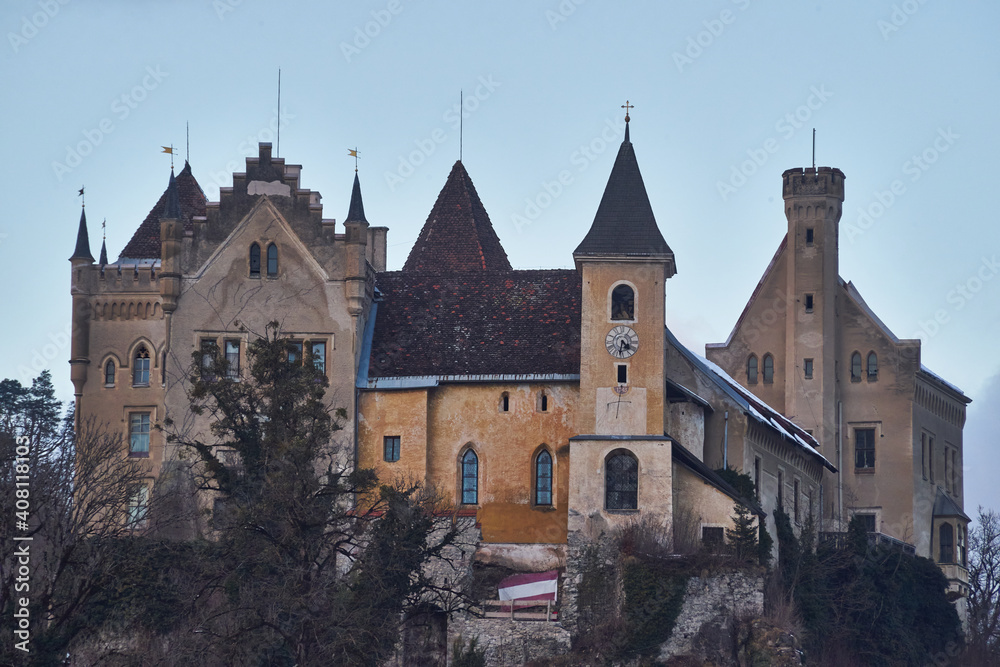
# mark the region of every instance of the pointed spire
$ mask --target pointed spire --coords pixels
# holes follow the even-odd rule
[[[344,222],[367,222],[364,211],[360,184],[357,172],[356,171],[354,180],[348,215]]]
[[[108,264],[108,259],[106,245],[106,240],[102,240],[102,245],[100,253],[99,262],[100,266],[104,266]]]
[[[461,161],[456,161],[404,265],[403,270],[415,273],[437,274],[511,270],[511,266],[487,213],[465,168]]]
[[[93,264],[94,259],[90,251],[89,238],[85,213],[82,209],[76,245],[73,255],[70,260],[84,259]]]
[[[182,214],[176,179],[172,168],[166,195],[166,201],[161,218],[170,219],[182,219]]]
[[[574,252],[574,256],[634,256],[668,258],[672,264],[673,254],[658,228],[629,136],[627,121],[626,132],[593,223],[588,233]]]

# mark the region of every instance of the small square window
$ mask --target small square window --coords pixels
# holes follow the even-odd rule
[[[809,313],[813,312],[814,306],[814,300],[812,294],[805,294],[805,312]]]
[[[803,364],[804,374],[805,379],[813,379],[813,359],[805,359]]]
[[[805,237],[806,245],[809,246],[813,245],[814,241],[814,228],[807,228],[805,232]]]
[[[858,513],[853,515],[860,520],[867,533],[876,533],[876,515],[867,513]]]
[[[720,527],[706,526],[702,526],[702,542],[707,547],[717,548],[723,546],[724,542],[724,528]]]
[[[400,456],[400,446],[401,436],[384,436],[384,460],[388,462],[395,462],[399,460]]]

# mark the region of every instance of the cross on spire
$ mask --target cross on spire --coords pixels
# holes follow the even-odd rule
[[[629,112],[631,108],[634,108],[634,105],[630,105],[629,100],[627,100],[625,105],[623,105],[620,107],[626,110],[625,121],[627,124],[630,120]]]

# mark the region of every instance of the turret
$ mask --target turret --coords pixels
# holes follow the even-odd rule
[[[353,316],[359,316],[363,313],[366,294],[367,260],[367,249],[369,224],[365,216],[359,179],[356,172],[355,176],[348,215],[344,222],[346,249],[346,287],[349,313]]]
[[[77,412],[79,416],[79,404],[87,378],[87,371],[89,363],[89,339],[91,315],[89,298],[82,285],[85,267],[93,265],[94,259],[90,251],[89,239],[85,211],[82,209],[74,253],[69,260],[71,264],[72,327],[71,346],[71,381],[73,382]]]
[[[789,296],[785,343],[784,383],[785,414],[811,429],[823,447],[831,447],[835,441],[836,421],[835,410],[837,330],[836,321],[839,268],[838,232],[844,198],[844,174],[835,167],[789,169],[783,173],[782,192],[788,226],[787,243],[788,263],[786,292]],[[802,378],[810,374],[812,391],[804,392]],[[818,405],[824,406],[822,416],[815,411]]]
[[[182,270],[181,261],[181,244],[184,232],[184,223],[175,176],[171,170],[164,208],[160,218],[161,268],[160,277],[160,291],[163,311],[169,314],[176,310],[180,294]]]

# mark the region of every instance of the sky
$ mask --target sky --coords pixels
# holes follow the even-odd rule
[[[324,217],[342,220],[348,209],[356,146],[366,214],[371,224],[389,226],[389,269],[400,268],[454,162],[461,156],[515,268],[567,268],[595,213],[623,133],[624,103],[632,103],[630,134],[658,224],[676,256],[678,273],[667,285],[668,324],[684,344],[703,355],[705,342],[724,342],[786,230],[780,190],[783,170],[812,165],[812,129],[816,129],[815,164],[840,168],[847,176],[840,240],[840,269],[897,337],[922,339],[922,362],[972,397],[965,433],[966,509],[1000,504],[988,463],[1000,421],[1000,282],[1000,229],[989,183],[1000,146],[1000,126],[995,119],[1000,87],[1000,3],[981,1],[906,0],[649,2],[556,0],[457,3],[438,0],[382,0],[351,2],[236,0],[5,0],[0,7],[3,153],[0,171],[6,210],[0,222],[0,278],[8,324],[0,333],[0,376],[26,381],[50,367],[59,395],[69,401],[69,265],[80,215],[79,189],[84,185],[92,251],[97,256],[106,219],[108,255],[114,260],[167,185],[171,160],[159,147],[172,144],[214,202],[260,141],[271,141],[288,163],[303,165],[301,184],[323,195]]]

